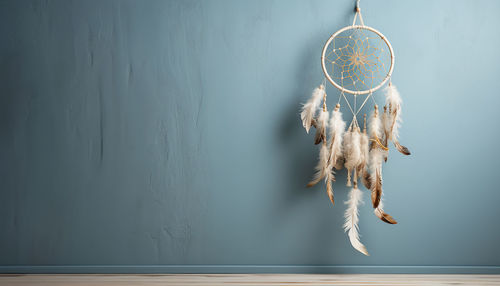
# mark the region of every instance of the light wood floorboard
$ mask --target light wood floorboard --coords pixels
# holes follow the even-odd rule
[[[252,285],[477,285],[500,285],[500,275],[427,275],[417,274],[413,275],[401,274],[278,274],[186,274],[164,275],[50,275],[5,275],[0,275],[0,285],[19,286],[62,286],[88,286],[92,285],[111,286],[121,286],[142,285],[146,286],[169,285],[243,285],[247,286]]]

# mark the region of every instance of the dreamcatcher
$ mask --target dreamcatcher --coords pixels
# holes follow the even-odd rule
[[[391,45],[385,36],[375,29],[364,25],[358,0],[356,6],[353,24],[337,31],[328,39],[322,51],[321,62],[325,78],[322,84],[312,92],[312,96],[303,106],[301,112],[302,123],[308,134],[311,126],[316,128],[314,143],[319,146],[319,160],[313,180],[307,186],[312,187],[324,179],[328,196],[334,205],[334,194],[332,185],[335,180],[335,170],[347,168],[347,186],[351,186],[346,205],[344,229],[348,236],[353,248],[368,256],[367,248],[360,242],[358,230],[358,208],[362,201],[362,192],[358,187],[358,179],[371,193],[371,200],[375,215],[383,221],[390,224],[397,224],[396,220],[384,211],[382,199],[382,164],[387,161],[389,148],[388,143],[391,141],[397,150],[405,155],[410,155],[409,150],[399,143],[398,131],[401,123],[401,98],[397,89],[390,81],[394,66],[394,54]],[[327,106],[325,89],[326,79],[340,91],[338,101],[330,116]],[[372,94],[387,84],[384,90],[385,102],[384,110],[379,110]],[[357,119],[370,98],[374,105],[368,124],[364,113],[362,125]],[[343,98],[353,118],[348,126],[343,118],[339,108]]]

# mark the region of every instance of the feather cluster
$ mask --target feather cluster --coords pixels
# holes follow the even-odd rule
[[[378,108],[375,104],[375,108],[370,120],[370,133],[372,144],[371,149],[369,152],[369,160],[370,180],[369,185],[371,192],[372,205],[376,216],[386,223],[395,224],[397,223],[392,217],[384,212],[381,203],[383,191],[382,186],[382,164],[387,156],[387,148],[381,142],[387,142],[386,131],[386,125],[384,122],[385,118],[383,114],[381,120],[378,112]]]
[[[386,104],[382,113],[378,109],[376,104],[367,126],[366,113],[364,117],[364,124],[362,132],[355,116],[346,131],[346,123],[343,119],[339,103],[329,115],[326,105],[326,95],[325,88],[322,84],[314,90],[310,99],[302,106],[301,113],[302,124],[308,134],[311,126],[316,128],[314,143],[319,145],[319,156],[313,179],[306,186],[312,187],[324,179],[327,194],[330,200],[334,204],[333,182],[335,182],[335,170],[339,170],[345,166],[347,170],[347,185],[352,186],[346,202],[347,208],[344,214],[345,221],[343,227],[348,236],[353,248],[364,254],[369,255],[365,246],[361,243],[359,233],[359,207],[362,203],[362,192],[358,187],[358,179],[361,178],[362,183],[371,193],[371,202],[374,209],[374,214],[382,221],[391,224],[397,224],[396,220],[384,211],[382,198],[383,192],[382,166],[388,155],[388,142],[392,141],[400,153],[410,155],[408,149],[399,143],[399,130],[401,123],[401,98],[395,86],[390,83],[385,92]],[[324,105],[320,109],[322,98]]]

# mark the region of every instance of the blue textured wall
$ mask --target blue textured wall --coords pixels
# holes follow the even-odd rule
[[[365,23],[382,31],[391,41],[397,57],[393,79],[404,97],[404,123],[401,140],[412,149],[412,157],[403,157],[393,150],[385,170],[386,209],[400,221],[395,227],[378,221],[367,203],[361,211],[361,238],[373,256],[365,257],[352,249],[341,227],[347,188],[342,185],[346,174],[341,171],[336,186],[337,205],[332,208],[322,185],[309,190],[304,187],[312,173],[317,151],[299,122],[298,107],[322,79],[319,58],[322,45],[332,32],[352,22],[354,1],[249,1],[0,1],[0,250],[0,272],[29,271],[161,271],[317,271],[444,272],[457,271],[500,272],[498,163],[500,156],[497,151],[500,97],[497,84],[500,71],[499,1],[361,1]],[[337,91],[329,86],[330,106],[336,101]]]

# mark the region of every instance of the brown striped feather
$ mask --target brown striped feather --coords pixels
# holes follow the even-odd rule
[[[377,208],[379,206],[382,194],[382,180],[381,175],[379,170],[377,169],[375,176],[375,184],[370,187],[372,187],[371,192],[372,190],[371,196],[373,208]]]

